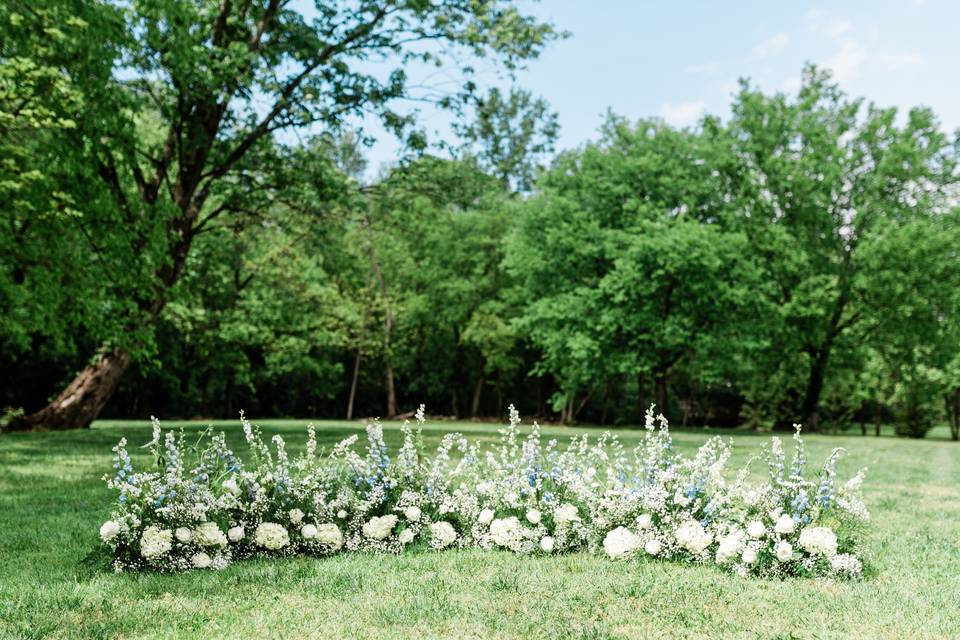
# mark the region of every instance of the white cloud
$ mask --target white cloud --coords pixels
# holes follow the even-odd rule
[[[836,80],[841,83],[849,80],[857,75],[860,69],[868,59],[868,54],[866,48],[855,40],[847,40],[842,43],[840,49],[825,61],[824,66],[832,70]]]
[[[922,66],[925,62],[925,58],[920,54],[912,52],[902,52],[898,53],[887,53],[876,55],[876,61],[879,66],[888,71],[893,71]]]
[[[705,111],[706,105],[704,101],[693,101],[679,104],[665,103],[659,109],[658,114],[665,122],[677,127],[684,127],[694,125]]]
[[[754,55],[761,58],[771,57],[777,55],[783,51],[789,43],[790,39],[787,33],[781,32],[774,35],[760,43],[753,48]]]

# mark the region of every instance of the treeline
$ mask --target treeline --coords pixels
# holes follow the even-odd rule
[[[745,82],[733,100],[730,119],[706,117],[692,130],[608,115],[597,140],[549,158],[557,117],[525,91],[491,92],[471,102],[457,131],[463,144],[441,154],[428,154],[413,131],[410,158],[364,182],[363,139],[344,132],[327,110],[331,133],[281,145],[256,108],[242,118],[224,111],[213,143],[204,126],[220,96],[213,88],[235,76],[177,78],[204,62],[191,58],[185,67],[144,57],[142,83],[116,80],[116,66],[88,53],[99,47],[78,37],[46,52],[22,32],[26,75],[81,62],[95,83],[27,96],[38,103],[29,122],[6,101],[2,146],[11,154],[0,192],[4,215],[0,384],[11,424],[50,428],[102,416],[233,417],[241,407],[253,416],[399,416],[424,401],[431,413],[462,417],[501,416],[509,402],[546,420],[635,425],[651,402],[684,425],[835,428],[893,422],[902,435],[921,436],[943,419],[960,438],[960,233],[958,138],[946,135],[928,108],[901,113],[846,96],[825,73],[810,67],[797,95],[767,94]],[[530,28],[486,43],[506,57],[533,54],[551,33]],[[276,93],[288,127],[323,121],[306,91],[295,109],[274,80],[258,85]],[[169,27],[150,14],[130,33],[111,12],[92,15],[149,50],[151,30]],[[329,72],[346,74],[332,90],[351,97],[361,84],[338,65]],[[461,20],[502,18],[474,5],[467,3],[456,14]],[[236,41],[256,36],[259,20],[252,14]],[[74,397],[97,410],[71,414]],[[343,33],[335,12],[329,16],[331,32]],[[365,98],[388,100],[378,85]],[[215,15],[191,16],[216,28]]]

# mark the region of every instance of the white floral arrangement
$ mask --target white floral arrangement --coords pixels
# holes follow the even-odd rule
[[[366,427],[367,445],[364,453],[356,451],[357,435],[344,439],[325,456],[318,451],[314,425],[309,425],[305,451],[291,459],[280,436],[273,436],[271,447],[241,412],[241,422],[250,453],[245,463],[228,448],[223,434],[208,435],[191,447],[182,433],[163,432],[156,418],[148,449],[157,463],[154,471],[134,471],[124,438],[115,448],[114,474],[104,479],[119,495],[112,517],[100,527],[100,537],[110,550],[115,571],[221,569],[237,559],[256,556],[327,555],[343,551],[401,552],[412,549],[485,548],[524,554],[551,554],[582,550],[620,559],[639,558],[715,564],[740,576],[858,578],[864,573],[860,537],[868,513],[860,493],[865,470],[839,485],[835,470],[842,450],[836,448],[813,478],[807,476],[805,449],[797,426],[789,470],[782,442],[776,436],[761,456],[769,471],[761,482],[752,480],[748,468],[729,472],[730,443],[714,436],[690,458],[674,450],[666,418],[647,411],[644,440],[630,452],[609,432],[591,443],[584,434],[562,447],[555,438],[544,442],[536,422],[525,439],[519,432],[520,416],[511,405],[509,426],[500,430],[500,443],[484,450],[460,434],[447,434],[431,456],[423,451],[421,433],[424,417],[422,405],[416,415],[416,430],[408,421],[402,425],[403,445],[391,458],[378,421]]]

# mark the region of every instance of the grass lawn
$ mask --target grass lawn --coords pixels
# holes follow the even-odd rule
[[[696,567],[649,560],[618,562],[584,554],[549,557],[517,557],[506,552],[450,551],[391,556],[343,554],[329,558],[239,562],[224,571],[171,575],[118,575],[88,568],[81,561],[97,542],[97,529],[109,513],[112,497],[99,478],[111,468],[111,448],[121,436],[127,436],[134,451],[151,436],[147,422],[102,422],[87,431],[0,436],[0,638],[507,638],[745,637],[750,638],[960,638],[960,445],[946,441],[940,431],[924,442],[856,436],[810,436],[807,440],[810,462],[819,463],[835,445],[847,448],[851,455],[840,464],[843,480],[861,466],[869,466],[865,494],[872,514],[870,556],[878,574],[863,582],[831,584],[807,580],[767,581],[734,577],[710,566]],[[305,441],[304,421],[261,421],[265,434],[282,433],[293,450]],[[495,439],[495,426],[449,423],[424,429],[432,445],[448,430],[462,430],[475,437]],[[328,444],[361,429],[360,424],[318,422],[318,437]],[[744,462],[766,436],[733,432],[736,462]],[[707,432],[674,432],[675,444],[690,450],[704,441]],[[218,423],[242,452],[239,423]],[[560,437],[584,431],[553,426],[544,433]],[[617,431],[630,447],[641,436],[638,430]],[[385,429],[392,445],[400,441],[396,424]]]

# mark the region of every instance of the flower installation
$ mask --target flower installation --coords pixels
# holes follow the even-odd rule
[[[525,438],[519,431],[520,417],[511,405],[509,426],[500,430],[500,443],[486,450],[457,433],[448,433],[430,456],[422,449],[423,406],[413,424],[402,424],[403,446],[391,457],[378,421],[366,427],[366,451],[357,452],[358,435],[350,436],[322,456],[311,424],[304,452],[291,458],[280,435],[269,446],[241,412],[241,422],[250,454],[243,460],[228,448],[224,435],[205,433],[196,445],[188,445],[183,433],[163,432],[156,418],[149,449],[157,465],[153,471],[134,471],[125,438],[115,448],[114,473],[104,479],[119,496],[111,517],[100,529],[101,538],[111,551],[115,571],[222,569],[235,560],[248,557],[321,556],[348,551],[400,553],[412,549],[482,548],[543,555],[583,550],[620,560],[638,557],[718,565],[741,576],[857,578],[864,572],[859,536],[868,515],[860,493],[865,470],[839,485],[835,469],[842,450],[836,448],[817,472],[808,476],[804,444],[797,426],[790,465],[780,439],[775,437],[760,455],[768,468],[762,480],[753,480],[748,469],[728,471],[731,443],[715,436],[690,457],[674,450],[666,418],[647,412],[643,442],[629,452],[615,436],[605,432],[592,444],[584,434],[562,447],[555,438],[545,442],[536,423]]]

